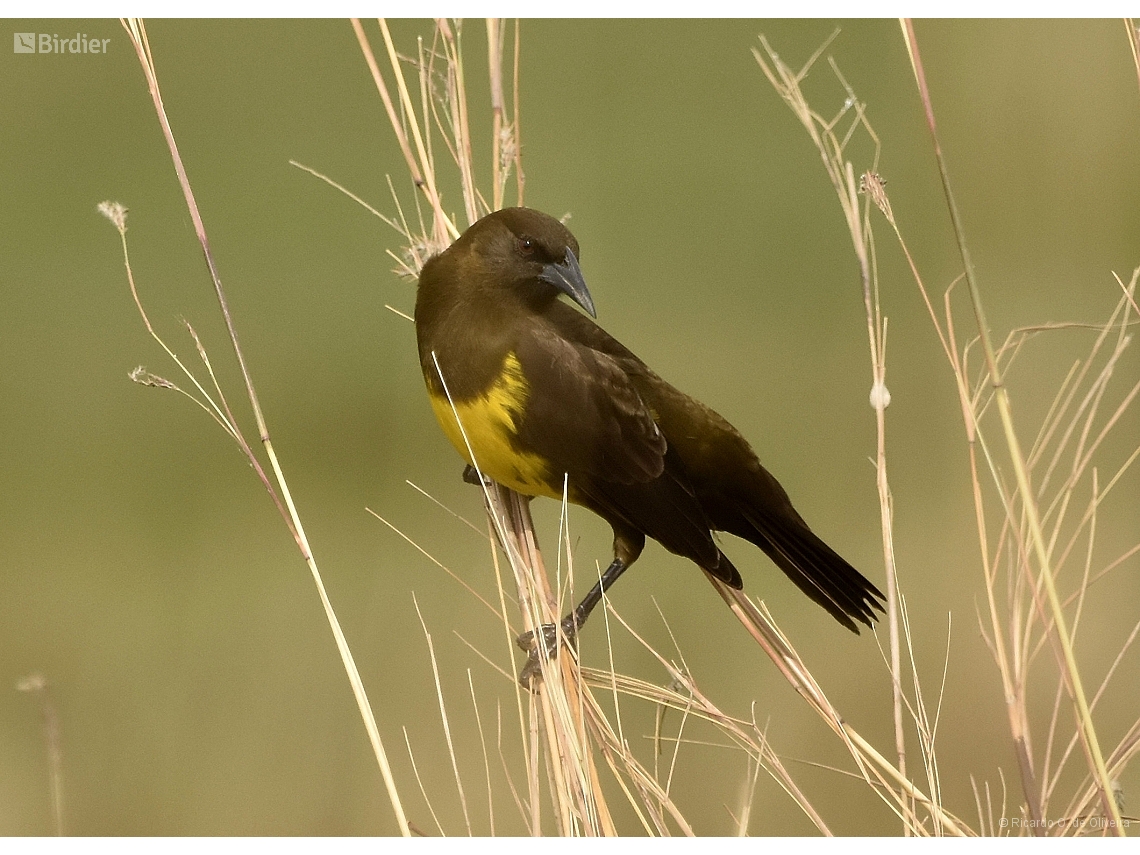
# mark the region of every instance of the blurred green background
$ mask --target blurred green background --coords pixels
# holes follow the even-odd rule
[[[10,20],[8,29],[110,38],[108,55],[0,55],[0,254],[0,543],[0,835],[52,832],[40,707],[14,686],[32,672],[48,678],[61,727],[66,831],[75,834],[392,834],[397,828],[308,572],[263,490],[226,435],[185,398],[130,383],[136,364],[175,380],[174,370],[145,332],[127,290],[117,233],[94,209],[106,198],[128,205],[133,269],[152,319],[182,357],[195,358],[179,317],[200,331],[247,431],[254,434],[203,264],[137,60],[117,21]],[[497,831],[523,831],[494,752],[496,706],[502,705],[508,759],[516,761],[513,688],[459,638],[507,665],[501,626],[470,594],[364,510],[379,512],[486,595],[495,589],[486,543],[405,484],[407,478],[477,523],[481,505],[425,404],[411,325],[383,306],[412,311],[415,286],[390,272],[399,237],[342,195],[287,164],[291,157],[326,173],[388,213],[387,174],[410,201],[406,171],[349,24],[341,21],[157,21],[148,27],[166,106],[200,205],[275,444],[374,706],[413,823],[435,828],[414,782],[403,731],[446,831],[465,832],[413,595],[436,647],[475,832],[489,831],[481,749],[466,681],[470,669],[490,750]],[[803,63],[838,24],[831,21],[539,21],[522,24],[522,135],[528,204],[570,219],[602,323],[668,379],[718,409],[741,429],[817,531],[876,582],[883,583],[866,329],[855,261],[833,191],[805,134],[750,56],[761,31],[791,66]],[[1140,92],[1121,21],[929,21],[916,24],[944,144],[995,335],[1021,324],[1104,320],[1140,255]],[[946,806],[973,821],[971,776],[1019,804],[999,681],[975,617],[984,601],[961,421],[950,373],[893,236],[876,216],[884,312],[890,317],[888,447],[900,576],[916,635],[915,657],[932,702],[937,696],[953,617],[938,741]],[[674,658],[670,630],[698,684],[727,712],[759,721],[783,756],[850,768],[845,752],[756,649],[692,566],[653,545],[612,594],[616,607],[645,637]],[[927,132],[897,22],[845,21],[830,49],[884,143],[879,170],[926,283],[938,295],[960,271]],[[799,594],[755,548],[727,544],[750,592],[763,596],[841,711],[887,755],[891,746],[889,678],[872,636],[853,637]],[[689,744],[681,750],[672,793],[700,834],[728,834],[749,773],[739,751]],[[1134,558],[1090,594],[1078,647],[1094,688],[1139,616],[1140,566]],[[1030,441],[1064,372],[1091,338],[1068,332],[1033,340],[1010,378],[1022,439]],[[894,834],[899,825],[862,783],[795,761],[791,771],[837,833]],[[1135,543],[1140,483],[1130,473],[1102,511],[1093,563],[1102,565]],[[1136,714],[1140,669],[1131,653],[1096,711],[1106,742],[1113,745]],[[763,774],[752,807],[752,833],[809,834],[815,830]],[[486,146],[484,26],[469,20],[464,36],[475,136]],[[570,514],[579,569],[609,560],[609,529],[583,511]],[[667,675],[630,637],[615,633],[617,668],[656,682]],[[838,113],[845,95],[822,60],[804,85],[820,113]],[[650,763],[653,711],[631,701],[622,711],[626,736]],[[1036,738],[1043,740],[1052,694],[1048,650],[1034,690]],[[1110,474],[1135,446],[1135,411],[1103,453]],[[582,643],[586,664],[606,665],[601,620]],[[536,503],[540,538],[555,543],[557,507]],[[429,23],[398,21],[393,34],[407,53]],[[1118,388],[1129,388],[1139,371],[1135,352],[1124,355]],[[1140,773],[1121,777],[1126,799],[1140,801]],[[614,790],[616,816],[631,833],[638,827]],[[857,144],[855,170],[869,167],[870,147]],[[717,740],[715,732],[693,726],[686,737]]]

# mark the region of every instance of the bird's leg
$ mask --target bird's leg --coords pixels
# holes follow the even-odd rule
[[[541,673],[540,659],[549,660],[557,654],[559,633],[570,643],[575,644],[578,629],[583,626],[592,611],[601,600],[606,591],[612,586],[629,565],[620,558],[616,557],[577,607],[562,619],[558,625],[546,624],[541,627],[542,644],[536,643],[535,632],[527,632],[518,637],[517,644],[530,655],[519,676],[519,682],[525,687],[530,687],[535,676]]]
[[[481,476],[479,472],[471,464],[466,465],[462,475],[463,481],[469,484],[485,487],[489,487],[491,483],[491,479],[485,476]]]

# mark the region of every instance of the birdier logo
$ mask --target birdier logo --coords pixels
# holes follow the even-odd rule
[[[73,38],[61,37],[57,34],[16,32],[14,36],[14,53],[95,54],[106,54],[110,39],[89,37],[86,33],[77,33]]]

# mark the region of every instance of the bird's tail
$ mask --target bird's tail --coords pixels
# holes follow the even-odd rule
[[[884,596],[874,585],[819,538],[798,516],[763,517],[744,510],[743,514],[753,530],[746,537],[764,551],[783,572],[808,596],[823,607],[838,621],[853,632],[859,633],[855,620],[871,628],[883,607]]]

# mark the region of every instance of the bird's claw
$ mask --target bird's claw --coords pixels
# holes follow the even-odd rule
[[[542,643],[537,643],[535,631],[529,631],[518,636],[516,642],[521,649],[528,653],[528,658],[519,675],[518,680],[523,687],[530,689],[535,686],[535,678],[541,679],[543,663],[553,660],[558,653],[560,637],[572,645],[576,644],[576,639],[578,626],[574,614],[570,614],[558,624],[544,624],[540,628]]]
[[[462,475],[463,481],[469,484],[485,487],[490,487],[492,483],[491,479],[480,474],[472,465],[468,464],[465,468]]]

